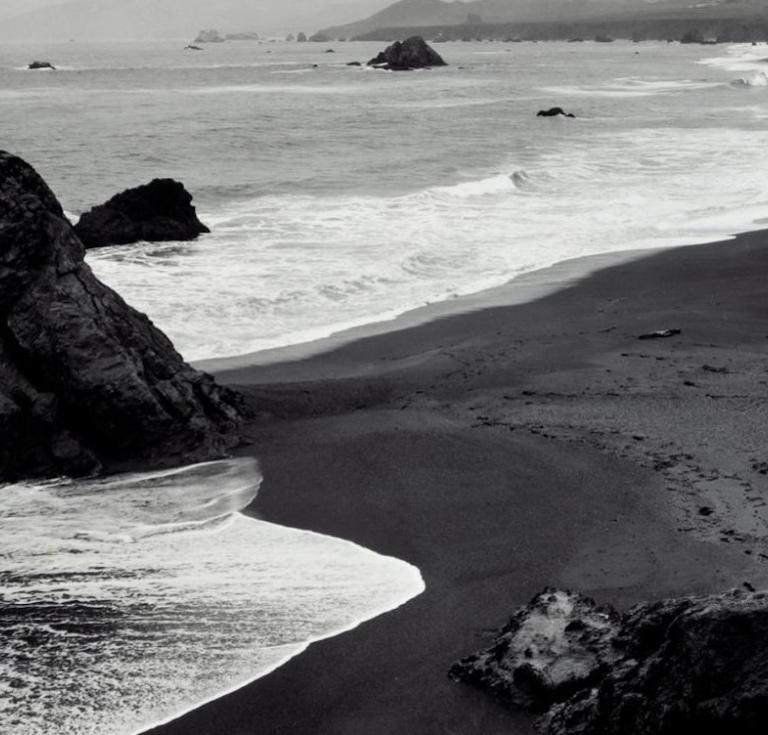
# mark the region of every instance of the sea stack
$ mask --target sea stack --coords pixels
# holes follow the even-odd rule
[[[84,261],[85,248],[65,216],[56,197],[32,167],[16,156],[0,151],[0,465],[4,479],[55,474],[81,474],[121,467],[137,460],[158,464],[177,464],[220,457],[233,442],[232,433],[239,420],[238,395],[186,364],[165,335],[143,314],[128,306],[119,295],[98,281]]]
[[[439,66],[446,66],[447,64],[437,52],[427,44],[421,36],[413,36],[401,42],[397,41],[388,47],[376,57],[368,62],[368,66],[395,71],[402,71]]]
[[[538,730],[546,735],[606,735],[696,733],[711,735],[729,732],[752,735],[764,732],[768,711],[768,593],[738,591],[722,595],[680,598],[639,605],[622,616],[610,607],[597,605],[593,600],[568,592],[549,589],[515,613],[489,650],[464,659],[450,670],[453,677],[482,687],[504,702],[544,715],[537,721]]]
[[[171,179],[155,179],[148,184],[127,190],[84,213],[75,227],[76,232],[87,249],[117,244],[127,244],[143,241],[190,241],[210,231],[198,218],[190,195],[181,183]]]

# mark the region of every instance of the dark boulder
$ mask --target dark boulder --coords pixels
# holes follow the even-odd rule
[[[27,68],[30,70],[45,70],[43,69],[55,70],[56,68],[54,65],[47,61],[37,61],[37,60],[30,63]]]
[[[84,261],[85,250],[53,193],[34,169],[17,157],[0,151],[0,476],[4,479],[52,474],[83,474],[140,460],[155,464],[176,464],[221,456],[233,442],[232,433],[239,420],[239,397],[228,389],[220,388],[211,377],[188,366],[164,334],[143,314],[128,306],[120,296],[97,280]]]
[[[426,43],[421,36],[413,36],[402,42],[398,41],[388,47],[376,57],[368,62],[369,66],[395,71],[399,71],[447,65],[440,55]]]
[[[75,227],[75,231],[87,248],[91,248],[117,244],[126,244],[142,241],[182,241],[195,239],[199,234],[210,232],[208,228],[200,222],[192,205],[192,197],[180,182],[169,179],[155,179],[148,184],[124,191],[103,204],[95,207],[88,212],[84,213]]]
[[[571,118],[575,118],[575,115],[571,113],[566,113],[562,108],[558,107],[554,107],[547,110],[541,110],[537,113],[537,117],[550,117],[561,116]]]
[[[538,730],[549,735],[676,735],[690,732],[699,735],[757,735],[764,732],[768,714],[768,594],[739,591],[723,595],[673,599],[636,606],[622,617],[609,608],[599,608],[589,600],[566,592],[548,591],[518,612],[490,650],[464,660],[452,668],[452,676],[477,684],[515,705],[545,713],[537,722]]]

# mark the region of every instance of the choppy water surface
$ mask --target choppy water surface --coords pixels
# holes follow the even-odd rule
[[[262,477],[252,459],[192,466],[175,471],[92,481],[0,486],[0,732],[9,735],[126,735],[170,717],[258,676],[304,648],[310,640],[329,635],[400,604],[424,589],[417,569],[397,560],[383,557],[344,541],[277,526],[244,516],[240,512],[255,495]]]
[[[307,340],[349,325],[392,316],[410,307],[499,284],[527,270],[589,253],[706,241],[752,227],[768,213],[767,46],[710,47],[618,42],[614,44],[440,43],[449,68],[401,75],[346,66],[346,62],[371,58],[381,44],[218,44],[198,53],[183,52],[181,43],[91,45],[71,44],[40,49],[8,46],[0,50],[0,129],[4,145],[32,159],[73,214],[129,185],[160,175],[178,176],[194,192],[200,213],[214,232],[194,243],[112,248],[88,256],[97,273],[166,330],[187,358],[217,357]],[[29,73],[20,68],[33,56],[60,63],[60,72]],[[575,112],[577,120],[535,118],[536,110],[556,104]]]

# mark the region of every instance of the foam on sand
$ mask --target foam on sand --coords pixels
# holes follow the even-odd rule
[[[424,590],[419,570],[399,560],[383,557],[348,542],[266,523],[240,513],[255,496],[262,478],[254,460],[244,459],[210,463],[169,471],[81,482],[63,481],[5,486],[0,493],[0,554],[4,562],[0,578],[0,626],[5,652],[0,664],[0,731],[23,735],[41,735],[54,731],[62,735],[123,735],[144,730],[267,673],[317,640],[332,635],[403,603]]]

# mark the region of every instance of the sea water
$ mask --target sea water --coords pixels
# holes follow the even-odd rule
[[[382,44],[216,44],[200,52],[183,51],[184,41],[169,42],[0,46],[0,146],[29,159],[51,185],[72,218],[123,189],[165,175],[184,181],[211,233],[191,243],[142,244],[90,251],[88,259],[97,274],[166,331],[187,359],[234,355],[321,337],[343,327],[391,317],[412,307],[497,285],[537,267],[591,253],[699,242],[762,226],[768,213],[768,46],[707,47],[672,44],[440,43],[449,68],[398,74],[346,65],[375,56]],[[264,673],[318,637],[326,636],[403,602],[424,589],[418,570],[335,539],[273,526],[240,514],[262,481],[256,465],[221,463],[171,472],[85,483],[61,482],[0,487],[0,733],[130,734]],[[540,119],[535,112],[556,105],[575,113],[576,119]],[[54,73],[24,70],[33,58],[48,59],[59,68]]]
[[[184,51],[182,40],[147,44],[68,44],[35,48],[11,44],[0,49],[0,141],[38,166],[73,217],[122,189],[159,176],[173,176],[185,182],[212,233],[192,243],[123,246],[90,252],[88,259],[97,274],[164,329],[187,359],[223,357],[322,337],[341,328],[392,317],[408,309],[498,285],[526,271],[590,253],[702,242],[758,226],[768,212],[768,46],[685,46],[662,43],[444,43],[437,47],[450,65],[443,69],[399,74],[346,65],[373,57],[381,43],[284,44],[232,43],[207,45],[202,52]],[[56,72],[29,72],[22,68],[32,57],[49,59],[60,67]],[[556,105],[575,113],[577,119],[537,118],[536,111]]]
[[[254,459],[216,462],[169,471],[80,482],[64,481],[0,486],[0,733],[17,735],[130,735],[256,678],[304,649],[311,640],[329,636],[404,602],[424,589],[418,570],[399,560],[383,557],[348,542],[262,522],[239,512],[254,498],[262,478]]]

